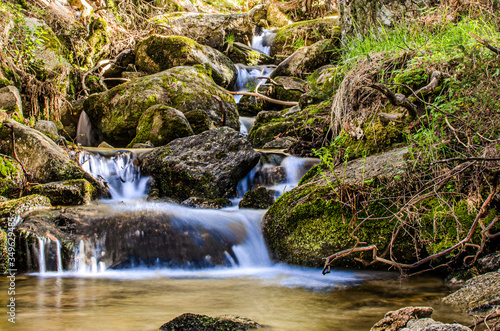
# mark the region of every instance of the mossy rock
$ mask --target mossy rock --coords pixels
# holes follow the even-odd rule
[[[38,195],[30,195],[21,198],[7,201],[0,204],[0,228],[6,231],[9,227],[9,222],[12,223],[17,216],[29,211],[36,209],[43,208],[51,207],[50,200],[46,197]]]
[[[340,29],[338,25],[338,18],[332,18],[316,19],[314,20],[298,22],[282,27],[278,31],[273,44],[271,47],[271,55],[278,55],[289,56],[295,52],[299,48],[303,46],[309,46],[319,41],[327,39],[340,38]]]
[[[304,80],[294,77],[283,76],[279,76],[274,79],[279,85],[275,86],[266,92],[266,95],[270,97],[278,100],[287,101],[299,101],[301,97],[305,92],[307,84]]]
[[[315,72],[306,78],[309,88],[306,94],[302,95],[300,99],[300,105],[302,109],[309,105],[319,103],[333,98],[335,93],[342,82],[345,74],[342,66],[326,65],[314,71]]]
[[[191,197],[181,202],[181,205],[189,207],[199,208],[206,209],[220,209],[226,207],[232,206],[232,202],[228,199],[226,198],[210,199],[195,197]]]
[[[270,25],[270,26],[275,27],[283,27],[293,22],[287,16],[287,15],[282,12],[279,8],[279,2],[271,2],[267,4],[267,16],[266,18]]]
[[[196,109],[187,112],[184,114],[190,125],[194,133],[195,134],[199,134],[205,131],[215,128],[214,124],[207,113],[201,110]]]
[[[241,63],[247,65],[252,66],[271,63],[272,61],[271,57],[260,51],[254,49],[242,43],[235,42],[230,45],[227,53],[229,58],[235,63]]]
[[[215,317],[211,317],[204,315],[186,313],[166,323],[161,326],[159,330],[172,331],[189,331],[193,330],[202,331],[234,331],[254,329],[262,327],[259,324],[249,319],[230,315],[224,315]]]
[[[2,229],[0,229],[0,274],[5,274],[11,267],[8,262],[8,249],[7,244],[8,246],[7,233]]]
[[[179,66],[207,64],[211,67],[211,76],[216,83],[221,86],[227,88],[233,85],[236,79],[237,73],[236,68],[229,58],[220,52],[208,46],[201,45],[192,39],[181,36],[168,36],[152,35],[147,38],[140,41],[136,48],[136,64],[140,69],[151,73],[155,73]]]
[[[75,180],[70,180],[59,182],[54,182],[35,186],[31,188],[31,193],[42,195],[50,199],[52,206],[69,206],[89,204],[92,200],[98,196],[95,188],[85,179],[77,179]]]
[[[282,118],[278,118],[267,123],[263,123],[256,121],[251,130],[248,138],[250,142],[254,148],[261,148],[267,143],[275,139],[276,136],[286,133],[293,125],[293,123]]]
[[[263,99],[259,98],[253,96],[243,95],[237,105],[238,113],[243,116],[256,116],[260,111],[261,113],[262,109],[264,103]]]
[[[194,134],[193,130],[184,114],[176,109],[163,105],[156,105],[149,108],[140,118],[136,130],[136,136],[129,145],[130,147],[137,143],[143,143],[150,141],[155,146],[161,146],[166,144],[175,139],[192,135]]]
[[[194,110],[200,110],[206,113],[214,125],[220,125],[224,112],[227,125],[239,131],[239,120],[235,102],[233,96],[224,89],[214,83],[212,79],[192,67],[175,67],[162,72],[133,80],[115,87],[105,92],[92,95],[84,101],[83,108],[89,116],[93,129],[101,135],[100,140],[104,140],[116,147],[123,147],[128,145],[136,135],[136,128],[143,113],[152,106],[159,104],[163,104],[176,109],[185,114]],[[221,109],[219,102],[215,97],[219,97],[222,101],[224,109]]]
[[[15,197],[19,197],[19,193],[23,191],[25,180],[25,176],[21,166],[16,160],[8,156],[0,154],[0,196],[8,197],[12,198]]]
[[[264,187],[259,187],[256,189],[245,193],[243,198],[239,204],[239,208],[256,209],[267,209],[273,204],[274,200],[274,194],[270,191]]]

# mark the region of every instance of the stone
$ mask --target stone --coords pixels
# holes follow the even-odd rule
[[[229,58],[217,50],[211,47],[202,45],[192,39],[181,36],[170,36],[152,35],[147,38],[140,41],[135,49],[136,55],[135,63],[138,68],[151,73],[155,73],[169,69],[178,66],[205,64],[209,65],[211,69],[212,77],[217,84],[225,88],[233,86],[236,80],[237,72],[236,68]]]
[[[298,49],[303,46],[310,46],[322,40],[338,39],[340,36],[340,29],[338,25],[338,17],[328,17],[330,18],[319,19],[307,21],[303,21],[284,26],[277,31],[277,34],[271,47],[271,56],[279,55],[282,56],[287,57],[294,53]],[[317,68],[322,65],[319,65],[314,68]]]
[[[13,118],[22,119],[23,117],[23,112],[22,101],[21,96],[18,89],[14,86],[7,86],[0,89],[0,108],[7,113],[8,117],[16,116]]]
[[[182,201],[191,197],[208,198],[206,199],[230,198],[235,196],[238,182],[258,163],[260,156],[250,145],[243,135],[227,126],[210,130],[194,136],[177,139],[162,147],[156,148],[143,158],[142,173],[153,177],[154,182],[153,187],[158,189],[160,197],[166,196]]]
[[[223,315],[215,317],[210,317],[205,315],[201,315],[189,313],[185,313],[162,325],[159,330],[177,331],[206,330],[225,330],[230,331],[245,330],[261,328],[259,324],[249,319],[231,315]]]
[[[24,173],[20,164],[14,159],[8,156],[0,154],[0,196],[12,198],[19,198],[24,188],[24,184],[26,180]]]
[[[496,251],[498,252],[491,253],[480,259],[479,259],[477,264],[480,272],[483,273],[500,270],[500,251]]]
[[[208,199],[195,197],[191,197],[181,202],[181,205],[188,207],[192,207],[206,209],[220,209],[226,207],[228,207],[232,205],[231,200],[222,198],[218,199]]]
[[[87,179],[102,195],[106,195],[107,189],[86,172],[70,157],[69,153],[45,135],[38,131],[16,122],[12,120],[8,120],[0,128],[0,152],[6,155],[13,156],[11,128],[6,126],[7,122],[13,128],[15,140],[16,153],[20,161],[22,161],[27,172],[31,174],[30,182],[45,183],[73,179]]]
[[[57,127],[55,123],[51,121],[42,120],[38,120],[36,123],[34,128],[39,131],[43,133],[53,140],[57,139],[59,135]]]
[[[9,228],[9,226],[16,226],[22,221],[18,217],[27,212],[33,210],[41,208],[47,208],[51,207],[50,200],[46,197],[38,195],[29,195],[18,199],[9,200],[5,202],[0,203],[0,228],[5,230]]]
[[[230,45],[227,53],[229,58],[235,63],[239,63],[251,66],[266,64],[271,63],[272,61],[271,57],[264,53],[258,50],[256,50],[242,43],[235,42]]]
[[[282,27],[293,23],[279,8],[279,2],[275,2],[273,1],[268,3],[267,8],[267,16],[266,18],[270,25],[270,26],[275,27]]]
[[[78,179],[74,180],[70,180],[58,182],[54,182],[33,186],[30,191],[34,194],[38,194],[49,198],[53,206],[65,206],[84,205],[89,203],[98,196],[94,187],[85,179]]]
[[[287,149],[291,147],[297,140],[293,138],[289,137],[282,137],[275,139],[266,143],[262,148],[263,149]]]
[[[495,271],[480,275],[475,277],[467,281],[463,287],[442,299],[444,303],[456,305],[457,306],[471,314],[474,314],[486,311],[487,312],[496,309],[500,303],[500,271]]]
[[[140,119],[147,109],[158,104],[162,104],[176,109],[185,114],[195,110],[206,113],[212,126],[221,125],[224,116],[227,125],[239,131],[239,122],[234,97],[221,87],[215,84],[211,78],[193,67],[175,67],[158,73],[139,78],[115,87],[105,92],[91,95],[84,102],[82,107],[88,115],[94,131],[99,136],[101,141],[105,140],[114,146],[119,147],[127,146],[137,134],[136,129]],[[216,97],[222,100],[222,108]]]
[[[185,115],[181,112],[173,108],[161,104],[150,107],[146,110],[139,120],[136,130],[136,136],[128,146],[132,146],[137,143],[144,143],[148,141],[155,146],[161,146],[166,144],[175,139],[193,135],[195,135]]]
[[[340,56],[338,52],[338,40],[328,39],[317,42],[310,46],[301,47],[282,62],[278,66],[271,74],[270,77],[273,78],[280,76],[285,76],[304,77],[310,74],[319,67],[326,65],[338,60]]]
[[[396,311],[391,311],[386,314],[383,319],[376,323],[369,331],[397,331],[405,327],[410,320],[413,319],[429,318],[432,315],[433,309],[432,307],[406,307],[400,309]]]
[[[457,323],[451,324],[447,324],[433,320],[432,318],[421,318],[419,319],[413,319],[409,320],[405,328],[400,329],[400,331],[471,331],[470,328]]]
[[[274,192],[265,188],[261,186],[255,189],[256,190],[249,191],[245,193],[243,199],[239,203],[239,208],[256,209],[267,209],[273,204],[274,200]]]
[[[114,148],[113,146],[108,143],[104,141],[100,143],[97,147],[100,148]]]
[[[253,34],[253,26],[251,23],[251,18],[248,13],[236,14],[213,14],[191,13],[170,13],[154,17],[150,21],[156,25],[160,33],[166,35],[173,35],[184,36],[193,39],[202,45],[206,45],[214,48],[220,51],[225,51],[225,36],[234,36],[234,41],[248,44],[252,38]]]

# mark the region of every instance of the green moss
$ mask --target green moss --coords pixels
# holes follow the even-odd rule
[[[8,230],[8,224],[9,220],[28,211],[40,208],[51,207],[50,202],[48,198],[38,195],[31,195],[16,199],[15,199],[0,203],[0,228],[4,230]]]
[[[7,238],[7,234],[4,230],[0,229],[0,274],[5,274],[10,267],[9,268],[8,261],[8,254],[7,243],[8,245]]]
[[[33,193],[42,195],[50,199],[52,205],[57,206],[68,206],[89,204],[96,195],[97,193],[96,189],[85,179],[76,179],[72,180],[68,180],[60,182],[55,182],[39,185],[35,185],[31,190]]]
[[[20,165],[13,159],[7,156],[0,155],[0,196],[12,197],[16,194],[22,190],[24,183],[24,174]]]

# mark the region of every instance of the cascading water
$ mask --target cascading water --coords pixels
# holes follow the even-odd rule
[[[237,64],[237,79],[235,85],[235,90],[239,92],[243,92],[248,91],[256,87],[261,80],[263,85],[266,83],[266,79],[261,79],[258,77],[268,77],[274,69],[274,66],[267,65],[257,66],[246,66],[241,64]],[[240,95],[234,95],[235,99],[238,104],[242,96]]]
[[[77,125],[76,142],[77,143],[83,146],[91,146],[92,142],[91,139],[92,128],[91,124],[90,119],[85,111],[81,111],[83,112],[80,115],[79,120]]]
[[[251,47],[264,53],[267,55],[270,55],[270,49],[275,37],[276,37],[276,33],[271,30],[257,28],[252,39],[252,43]]]

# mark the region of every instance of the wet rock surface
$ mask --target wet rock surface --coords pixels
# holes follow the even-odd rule
[[[189,313],[186,313],[168,322],[161,326],[159,330],[172,331],[191,331],[195,330],[200,331],[220,331],[224,330],[229,331],[256,329],[261,327],[259,324],[249,319],[232,315],[223,315],[215,317],[210,317],[205,315],[201,315]]]

